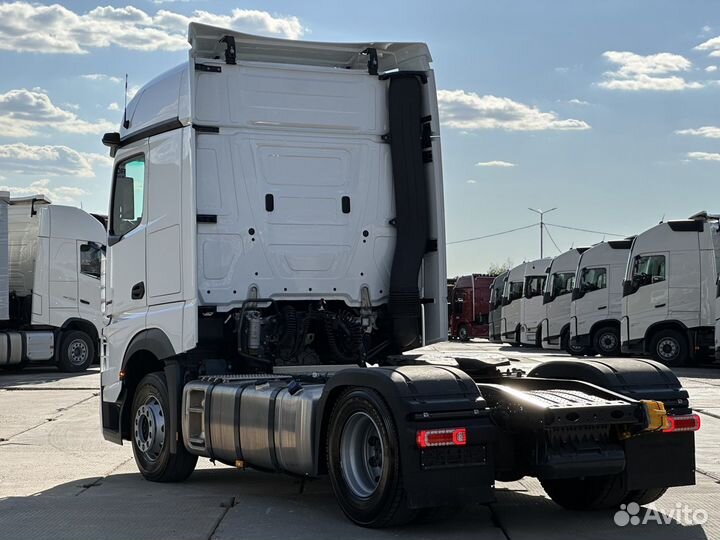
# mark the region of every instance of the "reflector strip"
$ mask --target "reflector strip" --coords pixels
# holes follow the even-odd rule
[[[669,425],[670,426],[663,430],[664,433],[695,431],[699,430],[701,426],[701,420],[698,414],[689,414],[691,415],[673,416],[668,416]]]
[[[467,443],[467,437],[466,428],[444,428],[442,429],[421,430],[417,432],[416,440],[418,448],[423,448],[443,446],[465,446]]]

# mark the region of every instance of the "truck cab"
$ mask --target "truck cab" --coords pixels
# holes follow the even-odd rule
[[[33,362],[54,362],[64,371],[82,371],[98,357],[100,332],[103,325],[100,302],[100,284],[101,262],[106,239],[105,230],[99,220],[78,208],[53,204],[43,195],[27,197],[2,199],[7,230],[7,249],[5,257],[8,278],[7,287],[2,286],[9,310],[0,330],[0,364],[15,369]]]
[[[634,240],[630,250],[623,289],[621,331],[622,351],[629,354],[649,354],[659,361],[672,366],[682,365],[714,351],[716,262],[718,241],[718,218],[700,212],[687,220],[671,221],[659,224],[638,235]]]
[[[572,248],[553,259],[550,266],[543,296],[543,303],[545,307],[545,317],[542,322],[542,345],[543,349],[563,350],[573,353],[570,342],[570,307],[572,292],[574,285],[578,262],[582,254],[588,248]]]
[[[543,294],[548,276],[548,272],[552,259],[546,258],[526,263],[525,270],[523,296],[520,303],[520,344],[537,347],[541,347],[541,322],[545,317],[545,310],[543,302]]]
[[[521,304],[524,293],[526,263],[524,262],[509,270],[504,285],[502,299],[502,303],[500,325],[500,333],[502,342],[514,345],[520,345],[520,338]]]
[[[493,277],[481,274],[474,274],[457,277],[452,294],[452,312],[450,318],[449,337],[458,339],[462,341],[466,341],[472,338],[488,338],[488,320],[490,289]]]
[[[490,289],[489,312],[489,341],[498,343],[502,341],[501,336],[501,318],[503,291],[509,272],[505,272],[496,276],[491,285]]]
[[[583,354],[593,351],[604,356],[617,356],[620,352],[620,322],[622,315],[622,285],[632,238],[621,240],[614,240],[597,244],[582,253],[578,263],[570,308],[570,344],[573,354]]]

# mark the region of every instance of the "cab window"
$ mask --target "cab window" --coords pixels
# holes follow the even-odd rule
[[[586,268],[582,271],[580,283],[580,289],[584,292],[589,292],[607,288],[607,272],[606,268],[602,267],[600,268]]]
[[[99,247],[88,244],[82,244],[80,247],[80,269],[81,273],[94,278],[100,278],[101,268],[101,261],[102,253]]]
[[[550,291],[553,298],[559,297],[571,292],[574,285],[575,276],[574,272],[564,272],[562,273],[554,273],[551,278],[551,287]]]
[[[141,222],[143,214],[144,199],[145,165],[144,157],[137,156],[120,163],[116,169],[113,183],[110,234],[114,236],[123,236],[137,227]]]
[[[525,278],[525,297],[529,299],[542,294],[545,284],[546,276],[530,276]]]
[[[664,255],[648,255],[646,256],[636,256],[634,262],[632,279],[635,284],[639,287],[660,282],[665,281],[666,277],[666,260]]]
[[[509,282],[509,289],[508,300],[511,302],[518,299],[522,297],[523,289],[523,282]]]

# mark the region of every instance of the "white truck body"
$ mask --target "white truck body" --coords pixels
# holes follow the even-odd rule
[[[580,351],[594,349],[601,354],[615,354],[619,353],[620,337],[620,320],[622,316],[622,285],[627,265],[627,261],[632,239],[607,241],[594,245],[582,254],[579,259],[570,308],[570,338],[572,346]]]
[[[542,348],[556,350],[561,349],[563,344],[569,344],[570,310],[571,299],[579,260],[582,254],[588,248],[573,248],[553,258],[544,289],[543,301],[545,309],[545,317],[542,323]]]
[[[501,331],[502,303],[503,293],[505,285],[509,272],[504,272],[496,277],[491,286],[489,313],[489,322],[488,337],[491,342],[501,342]]]
[[[701,213],[686,220],[661,223],[640,234],[634,239],[628,260],[623,291],[621,331],[622,350],[627,353],[650,354],[657,359],[670,365],[680,365],[714,348],[715,306],[719,238],[717,218]]]
[[[548,275],[548,269],[553,259],[545,258],[526,263],[525,270],[523,296],[520,303],[520,344],[540,347],[541,341],[541,322],[545,317],[545,310],[543,302],[543,293]]]
[[[501,313],[500,326],[501,342],[516,345],[520,344],[521,303],[524,292],[526,263],[524,262],[509,270],[504,285]]]
[[[52,204],[44,195],[16,198],[10,198],[5,194],[0,196],[0,220],[4,220],[0,230],[6,231],[4,245],[0,247],[0,284],[0,306],[3,312],[0,321],[0,367],[21,367],[30,362],[41,361],[54,361],[64,370],[73,371],[84,369],[95,359],[98,349],[102,318],[100,310],[100,271],[102,252],[105,241],[105,230],[98,220],[78,208]]]

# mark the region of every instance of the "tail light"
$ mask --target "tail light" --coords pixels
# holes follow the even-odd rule
[[[467,437],[466,428],[444,428],[440,429],[421,430],[417,432],[416,439],[418,448],[424,448],[444,446],[465,446],[467,443]]]
[[[662,431],[666,433],[696,431],[700,429],[701,425],[701,420],[698,414],[688,414],[690,415],[668,416],[667,419],[670,425]]]

